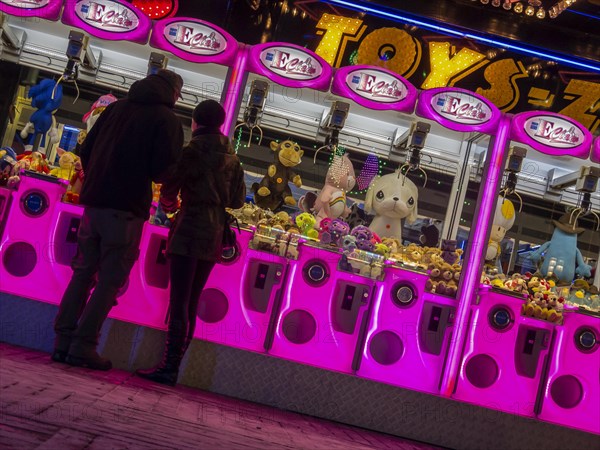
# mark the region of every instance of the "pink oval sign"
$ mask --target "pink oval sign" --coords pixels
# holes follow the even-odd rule
[[[491,108],[484,102],[478,98],[464,92],[446,91],[432,96],[431,101],[431,108],[441,116],[452,122],[464,125],[481,125],[487,123],[492,119],[493,115]]]
[[[78,0],[74,2],[67,2],[62,15],[62,22],[68,25],[73,25],[86,31],[93,36],[108,40],[126,40],[144,44],[147,43],[152,23],[144,14],[132,5],[122,0]]]
[[[84,22],[90,26],[97,29],[114,33],[127,33],[137,28],[139,23],[139,19],[136,13],[131,9],[120,3],[110,0],[99,0],[87,1],[83,0],[75,5],[75,14]]]
[[[224,52],[227,48],[227,39],[216,29],[198,22],[183,21],[173,22],[164,28],[163,35],[165,40],[175,47],[183,51],[194,55],[209,56],[215,56]]]
[[[319,78],[323,72],[323,68],[320,62],[310,54],[294,47],[282,46],[264,48],[259,55],[259,59],[263,66],[268,70],[279,76],[292,80],[303,81],[313,80]]]
[[[0,11],[8,14],[20,17],[35,17],[54,21],[58,20],[62,6],[63,0],[0,0]]]
[[[401,101],[408,95],[408,91],[404,83],[399,79],[385,72],[374,69],[359,69],[348,73],[345,81],[348,88],[360,96],[368,100],[383,103],[395,103]]]
[[[35,9],[42,8],[49,4],[51,0],[0,0],[0,2],[7,5],[15,8],[24,9]]]
[[[555,156],[571,156],[583,159],[588,159],[593,140],[593,136],[585,127],[569,117],[555,113],[535,111],[530,111],[517,114],[513,116],[510,133],[511,140],[517,141],[528,145],[537,151]]]
[[[585,136],[579,126],[572,122],[556,116],[540,115],[531,117],[525,121],[524,128],[525,133],[533,140],[545,146],[562,149],[569,149],[577,147],[582,144]]]

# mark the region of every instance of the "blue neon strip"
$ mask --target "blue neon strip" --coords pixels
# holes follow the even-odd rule
[[[489,38],[484,35],[464,31],[440,24],[434,21],[403,14],[399,11],[386,8],[382,6],[375,7],[360,1],[332,0],[323,0],[324,2],[359,11],[376,16],[417,26],[421,28],[446,34],[465,38],[484,43],[493,47],[502,48],[537,58],[553,61],[585,71],[600,72],[600,63],[585,59],[566,56],[521,43],[515,44],[511,40],[499,37]]]

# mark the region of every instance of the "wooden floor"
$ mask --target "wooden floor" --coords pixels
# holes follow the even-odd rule
[[[175,388],[165,387],[140,379],[124,371],[97,372],[51,362],[47,354],[0,343],[0,449],[181,449],[187,448],[204,449],[383,449],[420,450],[434,448],[427,445],[373,432],[179,386]]]

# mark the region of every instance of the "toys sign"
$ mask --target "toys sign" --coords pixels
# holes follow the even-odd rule
[[[338,70],[335,75],[332,86],[332,93],[349,98],[370,109],[385,110],[390,109],[412,113],[415,105],[417,92],[415,88],[408,82],[394,73],[385,69],[371,66],[350,66]]]
[[[256,45],[251,52],[250,63],[253,71],[260,73],[284,86],[299,87],[312,87],[316,89],[327,90],[332,71],[331,67],[320,57],[312,52],[296,45],[279,43]]]
[[[207,22],[191,18],[169,18],[157,22],[154,26],[150,44],[154,47],[166,50],[184,59],[194,62],[212,62],[228,64],[232,61],[238,47],[237,41],[225,31]]]
[[[590,132],[581,125],[568,117],[554,113],[533,111],[514,115],[511,126],[511,139],[524,143],[541,152],[555,156],[571,156],[585,159],[589,156],[593,138]]]
[[[461,89],[437,88],[421,92],[417,108],[417,114],[437,121],[448,128],[458,131],[468,132],[473,131],[489,132],[493,131],[501,115],[500,111],[486,99],[471,92]]]
[[[63,1],[61,0],[0,0],[0,11],[10,15],[22,17],[37,17],[54,21],[58,20]]]
[[[62,23],[76,26],[99,38],[110,40],[129,40],[140,43],[146,44],[151,25],[151,21],[133,6],[127,3],[116,0],[80,0],[73,4],[68,4],[63,14]]]

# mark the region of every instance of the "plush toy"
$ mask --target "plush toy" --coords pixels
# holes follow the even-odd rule
[[[434,224],[430,224],[425,226],[425,225],[421,227],[421,234],[419,238],[420,243],[424,246],[429,247],[437,247],[439,239],[440,234],[438,228]]]
[[[62,179],[70,180],[75,171],[75,164],[79,161],[79,157],[74,154],[74,153],[66,151],[62,148],[58,148],[57,152],[59,156],[59,167],[51,170],[49,175],[55,176]]]
[[[276,162],[269,166],[267,174],[260,183],[254,183],[252,187],[254,194],[255,203],[260,207],[264,209],[269,209],[273,211],[280,207],[284,203],[292,206],[296,204],[295,200],[292,195],[288,182],[293,182],[298,188],[302,184],[300,176],[294,173],[291,169],[299,164],[304,153],[298,144],[290,140],[286,140],[279,144],[275,141],[271,142],[270,147],[274,154]]]
[[[69,186],[65,196],[65,200],[70,203],[79,204],[79,198],[84,179],[84,172],[82,168],[82,164],[80,158],[77,157],[73,166],[73,172],[69,181]],[[162,219],[163,225],[166,220],[166,213],[162,212],[158,200],[153,200],[152,204],[155,208],[154,213],[155,218],[162,213],[165,217]]]
[[[386,244],[382,243],[376,243],[373,252],[387,258],[389,258],[391,254],[391,250],[390,249]]]
[[[577,235],[583,232],[585,229],[577,227],[573,217],[567,213],[560,217],[559,221],[553,220],[555,227],[551,240],[541,245],[536,251],[532,252],[530,256],[534,263],[541,263],[540,272],[545,277],[555,276],[558,282],[571,283],[576,275],[587,277],[591,277],[591,266],[585,264],[581,253],[577,247]]]
[[[29,170],[41,173],[48,174],[50,171],[45,155],[37,151],[28,150],[23,153],[17,156],[18,165],[19,169],[25,170]]]
[[[9,147],[2,147],[0,150],[0,186],[5,186],[8,184],[8,180],[13,176],[13,171],[17,163],[17,156],[13,149]]]
[[[341,156],[336,155],[327,173],[325,183],[315,201],[313,209],[316,216],[318,226],[323,218],[344,218],[348,216],[351,211],[346,204],[346,193],[350,191],[355,185],[355,175],[353,166],[349,158],[347,153]]]
[[[32,99],[31,104],[36,110],[31,116],[29,121],[21,132],[21,138],[25,140],[31,135],[28,141],[29,145],[33,145],[37,135],[42,135],[41,146],[46,148],[45,139],[46,134],[50,130],[49,136],[52,141],[56,141],[57,137],[56,122],[53,114],[61,105],[63,96],[62,91],[62,86],[51,79],[43,79],[36,85],[30,88],[27,96]]]
[[[91,129],[98,119],[100,115],[109,105],[118,100],[116,97],[111,94],[107,94],[100,97],[93,103],[90,109],[83,117],[83,121],[86,125],[87,133],[90,133]]]
[[[452,265],[458,262],[462,253],[462,249],[456,249],[457,244],[457,240],[450,240],[446,239],[441,241],[441,256],[444,261],[449,264]]]
[[[516,217],[515,209],[513,203],[505,198],[501,197],[497,200],[497,204],[493,220],[493,224],[490,233],[490,237],[485,257],[486,265],[487,268],[497,267],[500,272],[503,272],[499,262],[499,258],[501,250],[500,243],[504,238],[506,233],[514,224]]]
[[[347,223],[340,219],[333,219],[327,226],[327,231],[323,231],[321,234],[321,242],[325,244],[330,244],[339,247],[342,245],[343,238],[350,233],[350,229]]]
[[[417,217],[417,209],[418,191],[416,185],[406,177],[401,174],[399,170],[394,173],[382,176],[373,180],[368,190],[365,201],[365,210],[368,212],[374,211],[376,215],[369,227],[372,231],[376,233],[381,237],[394,237],[402,242],[402,224],[401,219],[406,219],[409,223],[413,223]]]
[[[315,239],[318,238],[319,234],[314,228],[316,221],[315,217],[307,212],[303,212],[296,217],[295,221],[302,235]]]
[[[371,230],[365,226],[360,225],[351,230],[350,235],[355,237],[356,241],[356,245],[358,249],[371,252],[375,250],[375,245],[373,241],[373,234]]]
[[[81,130],[77,137],[77,144],[74,152],[79,155],[79,150],[88,134],[104,110],[112,103],[116,102],[118,99],[111,94],[107,94],[98,98],[91,106],[90,110],[84,115],[82,120],[86,125],[86,130]]]
[[[350,208],[350,214],[344,219],[352,229],[360,225],[368,225],[372,221],[373,217],[368,215],[357,203],[353,203]]]
[[[354,269],[352,265],[348,259],[348,257],[354,253],[357,248],[356,243],[356,237],[349,235],[345,235],[340,242],[343,252],[339,262],[338,268],[342,270],[347,272],[354,273]]]

